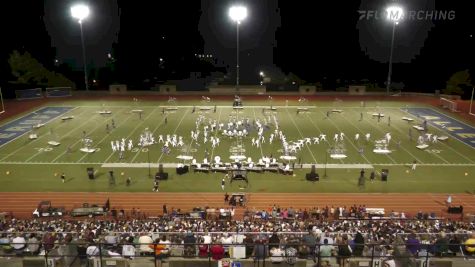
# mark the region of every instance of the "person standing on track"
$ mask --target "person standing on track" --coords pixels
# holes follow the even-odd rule
[[[449,194],[446,201],[447,207],[451,207],[452,200],[452,196],[450,195]]]

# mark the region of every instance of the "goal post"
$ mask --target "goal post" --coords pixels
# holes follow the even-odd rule
[[[453,112],[458,112],[457,106],[457,102],[456,101],[441,97],[440,100],[440,104],[444,109],[448,109]]]
[[[1,102],[0,110],[0,114],[4,113],[5,111],[4,103],[3,98],[2,89],[0,86],[0,104]]]
[[[472,111],[473,102],[475,87],[473,87],[472,90],[471,98],[469,108],[469,114],[473,116],[475,116],[475,113],[473,112]]]

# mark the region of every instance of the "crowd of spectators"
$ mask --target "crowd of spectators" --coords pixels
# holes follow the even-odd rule
[[[429,254],[437,256],[450,255],[463,251],[468,254],[475,253],[475,237],[475,227],[472,223],[432,219],[433,215],[419,213],[414,220],[405,220],[405,213],[391,212],[389,218],[381,220],[368,220],[368,213],[365,205],[345,207],[330,207],[306,209],[282,208],[273,205],[266,210],[246,209],[242,219],[236,220],[233,212],[229,212],[225,209],[204,209],[200,216],[191,218],[178,209],[171,208],[169,213],[164,204],[164,215],[147,219],[140,209],[133,209],[128,216],[125,211],[112,212],[110,219],[98,220],[94,219],[80,220],[56,219],[49,220],[39,219],[27,220],[13,219],[0,221],[0,254],[31,255],[56,255],[62,257],[67,263],[76,259],[84,260],[94,256],[133,258],[142,255],[155,255],[158,260],[171,256],[186,257],[211,257],[214,261],[229,256],[231,250],[237,251],[239,247],[243,248],[245,257],[261,260],[267,257],[273,262],[292,261],[297,258],[312,259],[324,266],[328,259],[334,258],[342,267],[350,256],[375,256],[388,257],[394,255],[402,255],[407,259],[411,257],[421,257]],[[215,216],[205,212],[213,210],[228,216]]]
[[[412,257],[423,257],[429,253],[436,256],[451,255],[463,251],[468,254],[475,253],[475,247],[469,246],[475,243],[475,225],[471,223],[443,220],[396,220],[392,219],[376,220],[355,219],[349,220],[329,220],[327,216],[314,217],[305,215],[305,211],[300,214],[291,208],[283,210],[284,216],[274,216],[273,221],[263,216],[259,219],[228,220],[163,216],[152,219],[71,220],[57,219],[31,219],[27,220],[13,219],[0,222],[0,253],[23,255],[59,255],[67,260],[82,259],[93,256],[134,258],[143,255],[154,255],[161,259],[168,256],[191,257],[210,257],[214,260],[218,260],[229,255],[232,247],[239,245],[245,249],[245,256],[259,260],[268,257],[274,262],[299,258],[325,261],[329,257],[334,257],[342,267],[349,256],[373,256],[408,255]],[[277,212],[279,208],[271,208],[270,214]],[[351,209],[356,212],[361,209],[357,207]]]

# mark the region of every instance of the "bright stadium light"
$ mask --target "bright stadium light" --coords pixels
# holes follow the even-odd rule
[[[71,14],[73,18],[77,19],[80,26],[81,36],[82,52],[83,56],[84,72],[85,87],[87,92],[89,90],[87,74],[86,54],[85,49],[83,32],[82,21],[88,17],[90,13],[89,7],[83,4],[78,4],[71,7]]]
[[[260,71],[259,75],[262,77],[264,77],[265,76],[263,71]]]
[[[392,60],[393,54],[394,40],[396,27],[399,23],[404,17],[404,12],[401,6],[388,6],[386,10],[387,16],[387,20],[391,21],[393,24],[392,32],[391,45],[390,52],[389,65],[387,82],[386,87],[388,96],[389,94],[391,82],[392,70]]]
[[[386,10],[387,15],[387,19],[396,23],[397,23],[402,20],[404,16],[404,12],[401,6],[389,6]]]
[[[229,9],[229,13],[228,13],[231,19],[236,22],[237,31],[237,35],[236,42],[237,40],[236,58],[237,56],[236,63],[236,90],[238,93],[239,89],[239,26],[242,20],[243,21],[247,16],[247,8],[243,6],[234,6]]]
[[[78,19],[79,23],[81,23],[81,21],[89,16],[90,11],[88,6],[82,4],[78,4],[76,5],[71,7],[71,13],[72,17]]]
[[[234,6],[229,9],[229,15],[232,20],[238,23],[239,23],[247,17],[247,8],[243,6]]]

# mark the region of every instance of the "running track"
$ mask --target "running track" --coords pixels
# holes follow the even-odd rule
[[[166,203],[170,212],[172,207],[188,211],[195,207],[224,207],[224,194],[220,193],[109,193],[91,193],[77,192],[73,193],[45,192],[0,192],[0,211],[11,211],[16,218],[30,218],[33,211],[40,200],[50,200],[54,206],[64,206],[69,212],[72,208],[81,206],[83,202],[102,204],[109,198],[111,204],[111,208],[122,209],[129,213],[133,207],[138,208],[148,216],[156,216],[162,214],[162,205]],[[393,193],[369,194],[347,193],[343,194],[331,193],[304,193],[250,193],[247,208],[267,209],[275,203],[281,207],[306,208],[332,206],[336,207],[340,206],[363,205],[374,208],[385,208],[388,214],[391,210],[405,212],[409,215],[415,215],[418,211],[429,212],[435,212],[437,216],[447,217],[445,202],[448,194],[434,194],[430,193],[410,194]],[[475,213],[475,195],[468,194],[453,194],[453,206],[464,205],[464,214]],[[236,213],[239,218],[244,209],[239,208]]]

